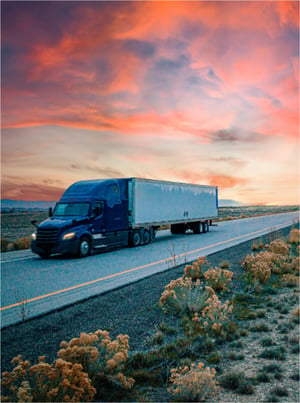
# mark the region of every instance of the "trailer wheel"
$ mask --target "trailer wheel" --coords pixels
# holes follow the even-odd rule
[[[151,239],[150,236],[150,231],[147,229],[145,229],[143,233],[143,244],[145,245],[149,243]]]
[[[82,237],[79,244],[78,253],[79,257],[86,257],[90,254],[91,246],[90,240],[86,237]]]
[[[141,236],[140,231],[136,230],[135,230],[132,235],[131,244],[134,247],[136,247],[140,245],[141,243]]]
[[[203,222],[203,231],[204,233],[208,232],[209,229],[208,224],[207,222]]]
[[[203,232],[203,227],[201,222],[195,222],[194,224],[193,222],[193,227],[192,227],[194,234],[199,234]]]

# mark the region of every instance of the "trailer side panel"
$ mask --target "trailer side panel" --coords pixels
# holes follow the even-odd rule
[[[156,181],[133,178],[130,187],[131,201],[130,206],[132,210],[132,227],[153,224],[151,225],[167,223],[187,222],[211,219],[217,217],[218,213],[217,188],[210,186],[204,186],[181,183],[176,183],[161,181]]]

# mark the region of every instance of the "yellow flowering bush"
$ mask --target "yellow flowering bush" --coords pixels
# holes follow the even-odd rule
[[[277,240],[273,240],[270,244],[265,245],[265,247],[266,251],[277,254],[282,255],[287,255],[289,252],[289,248],[285,241],[282,239],[275,239]]]
[[[244,260],[242,266],[247,272],[252,280],[261,283],[265,283],[269,280],[271,276],[272,268],[274,261],[274,253],[268,252],[261,252],[256,255],[252,254],[248,254]]]
[[[208,262],[206,257],[199,257],[197,261],[193,262],[192,265],[187,265],[184,270],[184,276],[187,277],[191,278],[193,280],[202,279],[204,276],[204,272],[205,270],[208,266]]]
[[[71,363],[61,359],[57,359],[51,365],[45,362],[45,357],[39,357],[39,363],[32,366],[29,361],[24,361],[20,355],[11,360],[15,367],[12,372],[3,372],[1,386],[2,392],[1,400],[5,402],[80,402],[84,401],[88,402],[93,400],[96,392],[95,388],[92,385],[87,373],[83,371],[82,365],[77,363]]]
[[[165,313],[170,313],[181,316],[185,314],[196,312],[201,312],[206,305],[206,302],[209,297],[215,294],[213,288],[204,286],[198,279],[195,283],[190,277],[181,277],[176,280],[172,280],[166,287],[160,298],[159,304]]]
[[[292,229],[290,232],[287,242],[291,244],[299,245],[300,241],[300,230],[298,229]]]
[[[16,250],[22,250],[29,249],[30,247],[31,241],[30,237],[22,237],[13,242],[13,249]]]
[[[299,277],[292,274],[284,274],[281,279],[280,281],[285,285],[290,286],[295,286],[299,284]]]
[[[215,395],[219,389],[215,378],[216,370],[213,368],[205,367],[203,363],[201,362],[197,364],[191,364],[190,368],[188,366],[171,369],[171,376],[169,380],[172,385],[168,387],[168,392],[178,401],[204,401],[205,399]]]
[[[214,337],[218,337],[224,334],[228,325],[231,321],[230,316],[231,318],[233,307],[227,300],[223,305],[217,296],[218,295],[212,295],[207,301],[206,306],[200,314],[196,312],[193,316],[188,331],[190,332],[190,336],[196,337],[203,334],[210,335]]]
[[[223,291],[229,288],[227,286],[230,281],[231,281],[233,274],[233,272],[216,267],[215,268],[211,268],[204,273],[204,277],[208,284],[208,285],[214,289],[214,291]]]
[[[115,341],[111,339],[107,331],[98,330],[94,333],[81,333],[79,338],[74,338],[68,343],[64,341],[60,344],[61,349],[57,352],[59,357],[71,363],[79,363],[83,366],[84,371],[88,373],[93,382],[98,378],[106,379],[110,382],[126,389],[130,389],[134,383],[134,379],[126,377],[123,373],[125,363],[128,357],[129,339],[128,335],[118,335]]]

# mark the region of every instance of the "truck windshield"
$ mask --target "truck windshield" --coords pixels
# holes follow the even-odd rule
[[[57,203],[55,208],[54,211],[53,216],[84,216],[84,217],[88,216],[89,208],[89,203],[77,203],[71,202],[69,203]]]

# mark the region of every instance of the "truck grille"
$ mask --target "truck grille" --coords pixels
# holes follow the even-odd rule
[[[55,228],[53,229],[38,229],[37,232],[37,246],[46,247],[51,247],[57,245],[57,241],[59,230]]]

